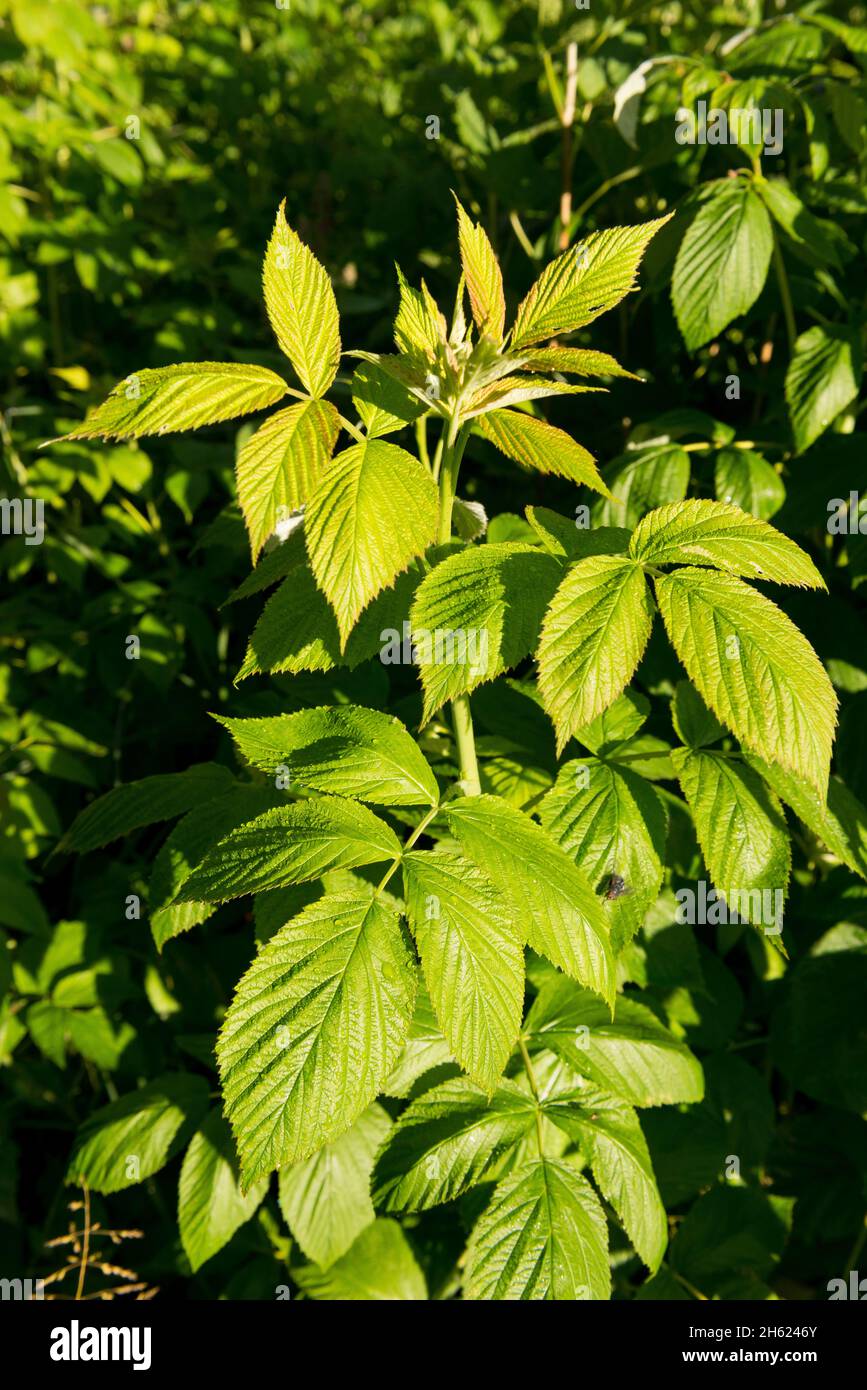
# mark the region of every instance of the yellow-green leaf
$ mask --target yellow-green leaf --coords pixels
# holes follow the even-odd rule
[[[493,410],[479,417],[478,426],[483,435],[506,455],[527,469],[564,477],[576,483],[583,484],[607,497],[610,495],[597,469],[592,455],[565,432],[541,420],[523,413],[509,410]]]
[[[274,414],[258,429],[241,449],[236,466],[238,498],[247,528],[254,563],[267,537],[273,533],[278,521],[306,502],[329,462],[339,430],[339,416],[335,407],[326,401],[302,401]]]
[[[655,579],[656,596],[670,640],[706,704],[749,750],[806,778],[825,800],[837,704],[833,687],[814,650],[788,617],[772,602],[736,577],[698,568],[682,568]]]
[[[560,750],[575,732],[602,713],[622,691],[634,673],[649,638],[653,616],[653,607],[645,575],[632,559],[619,555],[596,555],[578,562],[567,574],[553,598],[543,624],[538,653],[540,695],[556,729]]]
[[[474,224],[456,197],[461,259],[474,320],[480,332],[487,335],[498,345],[502,340],[505,317],[505,302],[502,275],[492,246],[481,224]]]
[[[269,319],[281,348],[290,360],[305,388],[316,398],[325,394],[336,376],[341,352],[338,311],[330,278],[322,265],[285,221],[285,200],[279,207],[274,229],[266,253],[263,269],[264,294]]]
[[[195,429],[265,408],[281,400],[288,388],[282,378],[266,368],[244,364],[201,362],[175,365],[133,373],[118,384],[101,405],[65,438],[72,439],[139,437]]]
[[[546,347],[521,351],[522,370],[534,372],[540,371],[563,372],[579,376],[628,378],[634,380],[643,379],[622,367],[615,358],[602,351],[578,349],[566,346]]]
[[[767,523],[731,504],[703,499],[690,499],[657,508],[646,515],[635,529],[630,544],[630,554],[642,563],[661,565],[676,563],[713,566],[737,575],[814,588],[826,588],[825,583],[809,557],[794,541]]]
[[[593,233],[584,242],[569,249],[548,265],[518,309],[511,341],[511,349],[517,349],[556,335],[573,331],[589,323],[621,301],[635,286],[638,267],[648,243],[669,218],[663,217],[636,226],[616,227]]]
[[[336,614],[343,650],[357,619],[369,602],[435,540],[438,518],[438,498],[436,484],[420,462],[398,446],[376,439],[347,448],[333,460],[308,502],[305,523],[307,549],[315,579]]]
[[[417,972],[396,914],[376,898],[371,887],[359,886],[358,891],[329,894],[307,907],[267,942],[240,981],[220,1032],[217,1048],[225,1110],[238,1142],[243,1186],[277,1167],[301,1161],[340,1136],[374,1100],[400,1056],[413,1013]]]

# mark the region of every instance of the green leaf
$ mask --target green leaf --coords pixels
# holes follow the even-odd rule
[[[787,988],[772,1020],[771,1060],[797,1091],[828,1106],[853,1111],[862,1124],[867,1102],[867,1041],[863,1024],[863,1003],[867,981],[867,929],[844,920],[822,934],[795,966],[787,978]],[[847,1167],[834,1152],[833,1137],[837,1115],[824,1108],[812,1114],[818,1126],[814,1143],[823,1155],[823,1167],[832,1188],[834,1206],[813,1217],[813,1221],[836,1221],[835,1201]],[[861,1134],[856,1131],[859,1170],[862,1162]],[[860,1204],[860,1182],[856,1203]]]
[[[244,661],[235,679],[237,683],[253,674],[269,671],[273,674],[330,670],[341,665],[354,669],[360,663],[381,652],[385,640],[381,633],[390,630],[399,635],[414,592],[423,577],[421,564],[417,561],[367,607],[350,636],[343,653],[334,612],[318,587],[304,555],[302,563],[293,564],[284,581],[267,603],[250,639]],[[297,538],[293,534],[279,549],[290,547]],[[303,539],[298,535],[298,541],[303,548]]]
[[[653,1274],[658,1268],[666,1249],[668,1234],[666,1214],[659,1194],[647,1145],[636,1113],[629,1105],[588,1086],[571,1092],[561,1092],[543,1105],[544,1114],[568,1135],[573,1142],[581,1143],[588,1149],[593,1175],[603,1194],[617,1213],[636,1250]]]
[[[419,418],[428,408],[414,397],[400,382],[374,362],[363,361],[356,369],[352,379],[352,391],[353,401],[369,438],[380,437],[400,429]]]
[[[589,529],[580,525],[578,520],[563,516],[547,508],[529,505],[525,510],[528,523],[547,551],[561,561],[584,558],[592,554],[607,554],[622,553],[627,549],[630,533],[626,529],[609,527],[595,527]]]
[[[448,852],[405,852],[402,863],[407,913],[418,946],[424,977],[439,1024],[457,1061],[475,1082],[487,1092],[492,1092],[516,1043],[520,1027],[524,994],[523,944],[509,911],[490,881],[469,862]]]
[[[683,238],[675,264],[672,282],[672,300],[676,318],[687,348],[694,350],[706,344],[755,303],[765,283],[773,245],[772,224],[763,202],[745,179],[722,179],[707,187],[710,192]]]
[[[154,861],[148,892],[149,915],[154,942],[160,951],[168,940],[205,921],[215,910],[214,904],[203,901],[172,905],[177,893],[210,849],[232,830],[262,814],[279,798],[276,789],[236,786],[231,792],[208,801],[188,812],[165,841]]]
[[[422,980],[419,984],[413,1018],[404,1048],[396,1066],[384,1085],[384,1093],[390,1097],[405,1098],[411,1092],[417,1080],[431,1070],[445,1066],[456,1069],[447,1044],[438,1025],[427,991]]]
[[[338,411],[326,401],[304,401],[295,404],[271,416],[251,437],[240,451],[236,465],[238,500],[246,522],[254,564],[262,547],[279,522],[308,501],[330,459],[340,427]]]
[[[541,823],[554,840],[569,854],[598,891],[607,891],[612,874],[622,878],[627,892],[604,902],[611,921],[611,939],[615,951],[622,949],[637,932],[658,895],[662,884],[667,828],[664,806],[653,787],[626,767],[590,758],[567,763],[560,769],[555,785],[546,795],[540,806]]]
[[[442,561],[431,570],[416,591],[410,615],[411,632],[425,696],[422,720],[423,724],[449,699],[471,690],[515,666],[535,649],[544,611],[563,571],[556,560],[529,545],[502,543],[468,547]]]
[[[786,377],[785,390],[797,453],[802,453],[823,433],[834,420],[858,395],[863,370],[859,336],[853,329],[831,325],[815,325],[798,337]]]
[[[766,523],[735,506],[711,500],[692,499],[659,508],[646,515],[633,532],[629,553],[642,564],[664,565],[675,563],[713,566],[733,574],[806,587],[826,588],[824,581],[808,556],[789,538]]]
[[[567,980],[555,979],[540,991],[525,1022],[524,1033],[535,1047],[552,1049],[577,1072],[609,1092],[639,1107],[694,1102],[703,1099],[703,1080],[701,1066],[689,1049],[664,1027],[646,1007],[620,994],[617,999],[613,1018],[596,997]]]
[[[502,1180],[469,1239],[464,1279],[465,1300],[607,1300],[610,1296],[606,1219],[598,1200],[586,1179],[568,1162],[547,1158],[530,1161]]]
[[[363,608],[435,540],[438,520],[438,500],[436,484],[420,462],[398,447],[378,439],[348,448],[334,460],[308,502],[305,525],[307,547],[314,576],[337,618],[342,650]]]
[[[867,809],[836,775],[829,779],[826,805],[809,780],[748,754],[747,762],[792,809],[803,823],[852,871],[867,881]]]
[[[258,718],[236,719],[214,716],[229,730],[242,756],[253,766],[273,775],[283,767],[293,781],[309,789],[388,806],[434,806],[440,797],[437,782],[418,745],[396,717],[360,706],[344,705],[301,710],[295,713]]]
[[[650,711],[649,699],[630,687],[595,719],[580,729],[577,734],[578,740],[593,753],[602,756],[611,753],[616,755],[618,745],[632,739],[646,722]]]
[[[401,270],[397,267],[400,298],[398,314],[394,326],[394,337],[399,350],[412,361],[426,363],[431,362],[436,358],[440,345],[446,342],[446,324],[423,280],[420,291],[413,289],[406,280]]]
[[[198,868],[189,876],[176,898],[176,902],[223,902],[247,893],[313,880],[332,868],[351,868],[398,858],[402,848],[390,827],[366,807],[339,798],[323,796],[272,809],[230,832],[206,854]]]
[[[523,350],[520,354],[523,369],[529,371],[564,372],[580,376],[642,379],[624,368],[610,355],[601,351],[559,346],[555,347]]]
[[[306,1256],[321,1267],[326,1267],[345,1254],[360,1233],[375,1220],[375,1214],[370,1194],[370,1180],[375,1156],[392,1127],[388,1114],[376,1103],[365,1110],[344,1134],[301,1163],[279,1169],[279,1200],[282,1214]]]
[[[813,264],[841,269],[839,252],[826,223],[814,216],[782,177],[771,180],[759,179],[755,181],[755,187],[776,222],[799,248],[804,256]]]
[[[412,1019],[417,973],[396,913],[375,897],[372,890],[359,891],[329,894],[308,906],[265,944],[239,983],[219,1035],[217,1049],[226,1114],[237,1140],[244,1185],[280,1166],[301,1161],[344,1133],[378,1095],[399,1057]]]
[[[97,799],[80,813],[58,847],[64,850],[82,852],[99,848],[136,829],[178,816],[198,806],[204,801],[225,792],[233,785],[234,779],[229,770],[212,763],[195,764],[183,772],[153,776],[117,787]]]
[[[230,1128],[218,1110],[213,1108],[193,1138],[185,1155],[180,1175],[178,1217],[181,1240],[194,1273],[208,1260],[226,1245],[238,1229],[254,1215],[268,1188],[268,1178],[253,1185],[246,1195],[241,1193],[238,1182],[236,1161]]]
[[[785,485],[777,472],[763,457],[751,450],[740,448],[721,449],[716,458],[714,484],[718,501],[733,504],[767,522],[782,506],[786,497]]]
[[[94,1190],[104,1193],[115,1192],[147,1178],[161,1169],[179,1149],[206,1111],[208,1102],[208,1085],[202,1077],[188,1074],[168,1074],[142,1088],[128,1094],[93,1112],[78,1132],[65,1179],[67,1183],[79,1183],[82,1179]]]
[[[473,318],[481,334],[485,334],[498,344],[502,342],[505,317],[505,300],[502,275],[492,246],[483,228],[472,222],[456,197],[461,262],[469,295]]]
[[[400,1226],[394,1221],[384,1219],[376,1221],[364,1229],[349,1250],[325,1271],[311,1265],[292,1270],[293,1277],[308,1297],[328,1301],[424,1301],[428,1297],[425,1280]]]
[[[592,455],[565,432],[539,419],[521,412],[506,410],[492,410],[478,418],[478,427],[483,435],[502,452],[528,470],[560,476],[608,496],[608,491],[598,472]]]
[[[636,285],[638,267],[648,243],[670,217],[662,217],[637,226],[616,227],[592,233],[581,244],[569,249],[548,265],[518,309],[510,343],[513,350],[580,328],[618,304]]]
[[[553,598],[543,623],[538,652],[540,695],[556,729],[559,752],[577,730],[592,721],[618,697],[634,674],[650,636],[653,618],[653,606],[646,579],[639,565],[627,557],[602,555],[581,560],[569,570]]]
[[[298,567],[306,564],[306,552],[301,528],[292,530],[286,538],[262,556],[255,568],[240,585],[235,588],[222,606],[226,606],[263,591],[273,586]]]
[[[725,730],[716,718],[709,710],[691,684],[686,681],[679,681],[676,686],[672,707],[672,719],[676,733],[684,744],[692,748],[699,748],[706,744],[713,743],[724,736]]]
[[[67,435],[65,439],[130,438],[195,429],[263,409],[279,401],[288,389],[282,378],[266,368],[247,364],[202,362],[175,365],[133,373],[118,384],[103,403],[82,423]]]
[[[479,866],[502,894],[519,921],[526,922],[528,944],[568,974],[612,1004],[615,990],[614,969],[607,923],[602,906],[583,874],[540,826],[495,796],[486,795],[463,798],[444,807],[450,827],[466,855]]]
[[[285,221],[285,199],[279,207],[273,232],[266,252],[263,270],[264,295],[268,316],[282,350],[290,360],[306,390],[315,398],[323,396],[333,383],[339,365],[341,348],[337,306],[330,280],[326,271]]]
[[[690,481],[690,456],[680,445],[667,442],[630,450],[607,466],[605,481],[610,490],[610,500],[600,499],[594,501],[591,514],[594,529],[602,527],[619,528],[636,526],[645,513],[662,504],[679,500],[685,497]]]
[[[568,395],[603,392],[605,388],[572,384],[545,376],[533,376],[518,373],[503,378],[481,388],[470,398],[464,417],[470,419],[482,416],[496,409],[501,410],[508,406],[546,398]]]
[[[751,768],[715,752],[680,749],[671,754],[680,784],[691,811],[705,864],[717,889],[741,920],[771,931],[767,933],[778,940],[791,865],[791,849],[784,816],[778,799]]]
[[[699,569],[681,569],[655,579],[656,595],[668,635],[688,673],[708,707],[752,751],[806,778],[823,796],[826,790],[837,704],[836,697],[823,666],[803,635],[775,605],[735,577]]]
[[[500,1177],[520,1143],[534,1128],[536,1107],[531,1097],[512,1082],[504,1082],[491,1096],[465,1078],[454,1078],[425,1092],[404,1111],[377,1157],[372,1180],[373,1203],[387,1212],[420,1211],[457,1198],[476,1185]]]

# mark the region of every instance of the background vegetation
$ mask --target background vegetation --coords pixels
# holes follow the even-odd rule
[[[65,1170],[77,1129],[102,1104],[167,1071],[213,1079],[212,1036],[257,938],[251,912],[232,904],[158,954],[147,923],[148,882],[165,827],[146,828],[107,851],[75,860],[56,850],[66,828],[94,795],[122,781],[235,757],[207,711],[254,714],[348,700],[393,709],[413,728],[422,708],[411,673],[379,664],[232,687],[260,602],[219,607],[250,570],[247,542],[234,499],[233,460],[251,425],[138,444],[42,443],[66,432],[128,372],[182,360],[241,360],[281,369],[259,292],[262,254],[277,204],[331,272],[345,329],[358,347],[388,351],[396,302],[393,262],[448,304],[459,272],[451,188],[485,225],[501,258],[511,311],[551,255],[593,229],[678,212],[649,247],[638,292],[579,340],[611,353],[646,382],[616,381],[608,395],[558,400],[544,414],[583,440],[635,523],[651,507],[686,496],[730,498],[797,538],[821,568],[831,595],[774,594],[822,656],[842,703],[834,769],[859,803],[849,867],[793,815],[794,865],[785,928],[789,962],[738,928],[671,929],[673,891],[704,874],[693,826],[664,759],[641,766],[666,792],[670,814],[666,893],[629,960],[643,998],[703,1059],[709,1092],[702,1104],[647,1112],[644,1126],[674,1236],[666,1264],[651,1285],[627,1248],[614,1268],[615,1297],[826,1297],[827,1281],[859,1266],[867,1201],[867,896],[867,722],[867,640],[859,589],[867,574],[865,536],[828,534],[828,502],[862,486],[861,322],[865,300],[867,47],[864,10],[844,4],[732,5],[441,0],[166,3],[0,0],[0,312],[2,495],[46,500],[45,543],[4,536],[0,553],[0,937],[0,1212],[3,1274],[46,1275],[59,1261],[44,1245],[67,1229]],[[192,1275],[176,1224],[178,1157],[153,1178],[95,1202],[95,1220],[136,1231],[135,1278],[174,1297],[271,1297],[300,1261],[274,1192],[222,1251]],[[472,700],[490,780],[525,805],[555,777],[554,733],[529,717],[521,671]],[[586,498],[568,484],[507,469],[488,442],[472,437],[464,473],[501,539],[524,535],[528,503],[572,513]],[[739,102],[784,110],[784,151],[770,158],[744,140],[718,146],[677,143],[677,111],[736,85]],[[758,283],[745,295],[730,263],[698,265],[721,302],[697,298],[684,246],[703,209],[749,185],[746,238]],[[458,1203],[403,1224],[432,1298],[456,1293],[455,1259],[477,1210]],[[652,702],[645,734],[657,752],[674,742],[669,704],[682,669],[656,635],[635,684]],[[740,1156],[741,1182],[726,1181],[726,1155]],[[141,636],[141,660],[126,660],[126,637]],[[93,1268],[87,1288],[119,1280]],[[142,899],[141,920],[128,917],[130,894]]]

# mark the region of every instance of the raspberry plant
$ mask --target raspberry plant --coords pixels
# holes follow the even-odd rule
[[[343,352],[336,301],[326,272],[278,211],[262,276],[268,317],[298,385],[263,367],[207,362],[143,371],[125,379],[69,439],[126,438],[195,428],[280,404],[239,449],[236,487],[254,567],[231,601],[271,590],[236,681],[411,661],[423,698],[413,719],[360,702],[282,708],[277,682],[265,715],[214,714],[235,745],[237,772],[212,762],[115,788],[78,815],[63,847],[89,852],[138,827],[178,820],[152,864],[149,924],[160,951],[232,900],[252,895],[258,949],[239,981],[216,1040],[220,1105],[199,1075],[169,1074],[95,1112],[78,1135],[68,1175],[105,1194],[150,1176],[191,1137],[180,1175],[179,1227],[191,1268],[199,1268],[258,1210],[276,1171],[282,1211],[304,1258],[289,1256],[293,1283],[314,1297],[349,1297],[391,1272],[388,1296],[425,1296],[401,1220],[461,1199],[470,1232],[447,1289],[469,1299],[607,1299],[613,1254],[632,1250],[652,1277],[666,1254],[668,1226],[638,1112],[702,1100],[703,1070],[683,1040],[642,1002],[638,933],[658,923],[671,818],[685,801],[712,881],[737,902],[761,953],[786,955],[785,933],[756,906],[764,891],[787,892],[791,857],[783,801],[853,869],[859,863],[850,793],[829,773],[837,697],[811,645],[759,585],[826,586],[808,554],[765,521],[726,502],[692,498],[655,507],[631,527],[628,504],[611,496],[588,450],[539,415],[533,401],[603,389],[587,383],[632,375],[609,354],[562,343],[634,290],[642,254],[666,218],[595,232],[546,266],[507,329],[502,275],[488,235],[457,205],[462,273],[451,317],[400,273],[394,354],[358,352],[350,386],[356,420],[333,401]],[[511,533],[462,496],[462,471],[479,438],[522,469],[559,476],[596,494],[592,526],[539,506]],[[643,730],[649,703],[631,684],[658,616],[685,673],[672,704],[679,747],[660,749]],[[527,786],[518,724],[554,726],[559,764],[549,789]],[[475,738],[473,707],[493,681],[512,671],[498,737]],[[683,803],[657,786],[660,761],[679,782]]]

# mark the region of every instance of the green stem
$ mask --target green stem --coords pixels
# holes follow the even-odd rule
[[[480,781],[469,698],[467,693],[454,698],[451,702],[452,720],[459,758],[462,786],[466,795],[479,795],[481,791]]]
[[[773,240],[773,254],[775,271],[780,292],[790,352],[794,352],[797,335],[793,304],[786,270],[776,231],[774,231]]]
[[[403,854],[412,848],[424,831],[440,810],[439,803],[428,811],[410,835],[402,847],[401,854],[396,857],[390,865],[376,889],[377,895],[384,889],[399,866],[401,862]]]
[[[450,422],[440,465],[439,478],[440,509],[438,535],[438,544],[445,544],[452,538],[452,512],[461,460],[471,427],[469,423],[461,425],[459,416],[455,415]],[[481,789],[469,698],[465,693],[451,701],[452,719],[460,766],[462,787],[466,795],[480,795]]]
[[[544,1156],[543,1132],[542,1127],[542,1116],[539,1093],[532,1062],[523,1037],[519,1037],[518,1044],[532,1094],[537,1106],[535,1116],[536,1122],[537,1142],[540,1158]]]
[[[539,257],[534,249],[533,245],[530,241],[516,211],[512,210],[509,214],[509,221],[518,240],[524,250],[530,259],[535,263],[539,260]]]
[[[438,538],[438,544],[445,544],[452,538],[452,513],[458,474],[463,453],[470,430],[469,423],[462,426],[457,415],[450,420],[441,459],[439,473],[439,494],[440,504]]]

